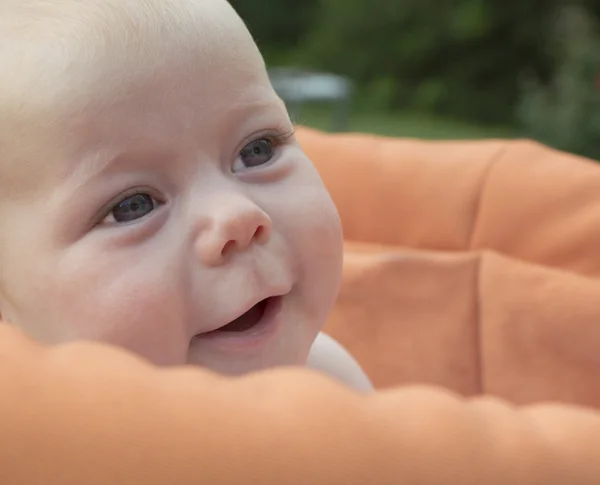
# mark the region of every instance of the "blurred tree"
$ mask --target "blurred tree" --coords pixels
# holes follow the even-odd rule
[[[314,16],[318,13],[319,0],[230,0],[230,3],[247,24],[267,60],[278,63],[284,61],[286,56],[297,47],[304,35],[311,29],[314,22]]]
[[[373,102],[393,108],[408,108],[431,111],[486,122],[511,122],[515,119],[513,110],[519,99],[520,75],[526,69],[545,81],[551,76],[553,64],[552,39],[547,25],[559,0],[525,0],[505,4],[488,0],[466,0],[454,1],[432,0],[320,0],[319,14],[304,46],[304,60],[306,64],[347,75],[358,81]]]
[[[560,43],[557,74],[551,83],[544,83],[534,77],[527,79],[525,94],[519,109],[520,120],[527,135],[557,148],[600,160],[600,40],[594,21],[586,10],[572,5],[561,9],[553,33]]]

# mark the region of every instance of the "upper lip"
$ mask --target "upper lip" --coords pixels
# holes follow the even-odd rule
[[[214,331],[225,326],[244,314],[261,302],[269,298],[273,298],[285,296],[290,291],[275,291],[247,301],[242,305],[237,306],[235,311],[230,312],[223,316],[223,318],[219,318],[219,321],[198,333],[197,335],[200,335]]]

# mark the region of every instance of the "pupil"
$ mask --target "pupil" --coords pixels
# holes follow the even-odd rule
[[[127,222],[135,220],[145,216],[154,209],[154,204],[152,198],[146,194],[137,194],[124,200],[113,209],[113,216],[117,222]]]
[[[248,167],[253,167],[261,165],[268,162],[271,159],[273,147],[270,141],[266,139],[262,139],[253,142],[245,147],[241,153],[244,164]]]

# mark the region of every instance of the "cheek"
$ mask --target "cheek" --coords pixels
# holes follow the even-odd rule
[[[69,261],[63,260],[54,272],[46,272],[42,277],[44,291],[33,295],[29,303],[25,303],[26,308],[34,304],[36,330],[50,343],[78,340],[90,340],[101,341],[125,348],[159,365],[178,364],[185,363],[189,343],[183,310],[181,286],[177,280],[177,272],[173,270],[166,257],[146,253],[130,256],[113,251],[110,258],[105,252],[87,249],[69,254]]]
[[[299,277],[302,295],[307,305],[311,318],[315,319],[319,326],[323,324],[337,296],[341,279],[343,251],[343,238],[341,224],[338,213],[316,170],[308,163],[292,184],[282,188],[278,198],[286,203],[275,205],[273,210],[276,215],[274,223],[290,248]]]

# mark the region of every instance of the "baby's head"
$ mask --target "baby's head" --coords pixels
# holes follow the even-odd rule
[[[0,221],[0,316],[43,342],[56,343],[79,339],[101,340],[127,348],[161,365],[195,363],[231,375],[277,365],[302,364],[336,297],[341,271],[341,231],[337,213],[313,166],[298,146],[286,110],[270,85],[261,55],[240,19],[225,0],[102,0],[5,0],[0,7]]]

